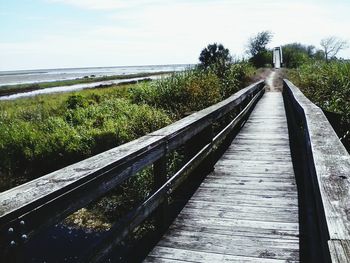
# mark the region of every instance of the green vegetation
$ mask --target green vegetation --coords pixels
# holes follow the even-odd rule
[[[220,60],[213,59],[205,68],[201,65],[194,69],[174,74],[156,81],[139,83],[139,84],[84,90],[75,92],[37,96],[30,98],[0,102],[0,172],[0,191],[10,188],[53,171],[134,139],[165,126],[191,113],[202,109],[222,100],[242,88],[254,73],[254,68],[249,64],[244,62],[233,64],[226,62],[223,68]],[[89,206],[78,211],[68,218],[65,222],[77,226],[103,230],[109,228],[111,223],[146,198],[152,190],[153,181],[152,166],[145,169],[129,180]],[[182,154],[178,152],[169,153],[168,162],[169,173],[173,174],[182,162]],[[148,224],[144,229],[152,228],[152,224]],[[219,53],[224,50],[218,47]]]
[[[305,95],[311,100],[325,110],[338,113],[343,115],[350,120],[350,105],[349,101],[350,95],[350,62],[336,61],[328,63],[311,61],[313,62],[305,63],[295,70],[290,72],[290,77],[295,84],[300,87]]]
[[[199,67],[206,70],[210,69],[214,71],[218,76],[222,77],[223,75],[230,66],[231,64],[231,57],[228,49],[226,48],[221,44],[213,43],[215,44],[210,44],[205,48],[204,48],[200,54],[199,59],[200,62]]]
[[[78,92],[77,93],[52,96],[44,96],[28,99],[0,103],[0,145],[1,189],[12,187],[17,184],[42,175],[129,141],[167,125],[172,121],[164,111],[147,105],[138,105],[131,102],[124,96],[119,96],[126,92],[126,87],[123,91],[110,89]]]
[[[325,61],[318,61],[312,60],[305,63],[296,69],[289,72],[289,77],[302,91],[310,100],[319,106],[324,110],[336,113],[340,115],[340,129],[338,132],[341,137],[349,133],[350,127],[350,104],[349,100],[350,96],[350,63],[339,60],[334,60],[328,63]],[[348,136],[342,141],[346,145],[350,145],[350,136]]]
[[[146,104],[165,110],[176,119],[180,118],[191,112],[202,109],[222,100],[240,89],[248,79],[254,72],[254,68],[246,63],[239,63],[231,66],[224,72],[222,78],[218,77],[211,69],[206,70],[196,69],[176,74],[164,79],[155,82],[142,84],[136,88],[131,90],[133,103]]]
[[[292,44],[287,44],[282,46],[283,56],[283,63],[285,67],[292,68],[296,68],[308,62],[312,59],[317,60],[322,60],[324,56],[323,55],[320,51],[315,52],[315,47],[311,45],[305,45],[298,43],[290,43]]]
[[[37,97],[0,102],[0,168],[0,191],[30,180],[134,139],[165,126],[191,112],[199,110],[211,105],[229,96],[241,88],[247,80],[247,76],[254,74],[254,69],[248,63],[240,63],[228,66],[220,74],[213,70],[214,65],[204,69],[199,67],[195,69],[175,74],[157,81],[145,82],[136,85],[116,86],[108,88],[93,89],[67,93],[37,96]]]
[[[46,82],[34,83],[28,84],[6,85],[0,87],[0,96],[9,95],[21,92],[27,92],[40,89],[63,86],[68,86],[77,84],[90,83],[112,80],[118,80],[134,78],[145,78],[150,76],[168,74],[173,72],[154,72],[152,73],[145,73],[131,74],[123,75],[103,76],[101,77],[87,76],[83,78],[79,78],[70,80],[66,80]]]
[[[270,31],[263,31],[258,33],[254,36],[249,39],[247,46],[247,52],[250,56],[249,62],[251,62],[254,66],[258,68],[261,67],[271,66],[272,62],[272,51],[267,49],[267,46],[272,39],[273,35]]]

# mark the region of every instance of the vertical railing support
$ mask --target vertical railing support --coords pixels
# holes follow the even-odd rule
[[[162,185],[166,183],[167,179],[167,163],[166,152],[165,150],[165,154],[158,160],[153,164],[154,187],[154,190],[157,191]],[[159,233],[161,233],[166,229],[168,221],[168,216],[167,218],[168,210],[168,197],[165,197],[164,201],[163,202],[159,207],[156,212],[155,217],[156,224],[156,228]]]
[[[204,130],[203,139],[203,144],[205,145],[211,143],[212,143],[214,136],[213,124],[211,124]],[[212,172],[214,168],[215,161],[213,152],[211,152],[207,158],[207,160],[205,163],[203,168],[206,173]]]
[[[208,126],[189,141],[186,143],[185,148],[185,162],[189,161],[192,157],[196,154],[207,144],[212,142],[214,136],[213,125],[214,124],[211,124]],[[204,172],[208,173],[212,171],[213,169],[214,163],[212,154],[211,154],[207,157],[207,161],[204,164],[199,166],[199,168],[200,172]]]

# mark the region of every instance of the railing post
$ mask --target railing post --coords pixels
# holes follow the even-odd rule
[[[213,127],[212,123],[210,125],[203,130],[198,134],[196,135],[186,143],[185,148],[185,162],[189,161],[192,157],[198,153],[203,147],[209,143],[211,143],[214,136]],[[212,171],[214,163],[213,162],[213,156],[211,153],[210,156],[208,156],[207,160],[204,165],[200,165],[200,169],[206,172],[208,172]]]
[[[154,190],[157,191],[162,185],[166,183],[167,179],[167,164],[166,151],[164,155],[165,156],[163,156],[153,164],[154,187]],[[158,208],[155,215],[156,227],[157,231],[160,233],[164,231],[167,225],[168,219],[167,215],[168,209],[168,197],[165,197],[164,201],[163,202]]]
[[[209,144],[207,143],[212,143],[214,136],[213,124],[210,124],[204,131],[203,137],[204,145]],[[208,173],[213,171],[215,162],[213,152],[211,152],[207,158],[207,160],[205,163],[204,167],[203,167],[206,172]]]

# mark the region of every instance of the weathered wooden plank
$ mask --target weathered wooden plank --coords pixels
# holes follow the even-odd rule
[[[243,209],[244,206],[229,207],[225,206],[208,206],[205,208],[199,208],[191,206],[187,206],[182,215],[195,216],[212,217],[217,218],[238,219],[243,218],[246,220],[253,220],[258,218],[260,220],[270,222],[285,222],[298,223],[298,209],[283,210],[282,208],[273,208],[269,209],[269,213],[266,213],[266,208],[254,207],[259,209]]]
[[[266,175],[266,176],[278,174],[282,179],[284,175],[288,176],[291,172],[291,167],[289,166],[279,166],[273,167],[271,166],[275,163],[271,162],[270,165],[259,166],[255,166],[253,165],[249,166],[247,165],[245,169],[243,166],[225,165],[217,165],[215,170],[217,175],[221,171],[224,175],[231,172],[235,174],[241,174],[245,172],[247,172],[247,177],[254,176],[258,174],[262,176]]]
[[[286,174],[282,176],[276,177],[276,175],[272,174],[252,174],[252,175],[248,177],[241,173],[239,173],[235,172],[231,174],[235,175],[230,177],[228,173],[224,174],[214,174],[208,178],[206,182],[215,182],[219,183],[222,179],[226,183],[228,184],[232,182],[233,183],[247,183],[251,182],[268,183],[270,182],[273,183],[294,184],[289,181],[294,178],[294,174]]]
[[[298,198],[293,167],[291,161],[287,126],[281,94],[270,96],[266,93],[254,110],[250,117],[227,151],[215,166],[214,170],[203,182],[171,226],[169,230],[150,254],[146,261],[150,259],[173,259],[181,261],[212,262],[219,262],[222,258],[211,258],[212,254],[228,255],[239,262],[246,260],[250,262],[258,261],[263,258],[293,262],[299,261],[299,219]],[[193,252],[200,253],[194,257],[186,256]],[[269,127],[265,135],[261,131],[265,127]],[[277,104],[282,106],[273,107]]]
[[[277,147],[272,148],[272,147],[266,148],[268,147],[263,147],[259,148],[255,151],[247,146],[246,147],[242,146],[238,147],[233,148],[226,152],[226,156],[232,154],[230,155],[235,155],[231,157],[240,158],[252,159],[248,157],[254,155],[255,156],[261,158],[274,157],[283,156],[281,157],[286,157],[288,156],[291,160],[291,156],[290,152],[284,150],[284,149]],[[266,153],[268,153],[268,156],[266,156]]]
[[[239,91],[229,98],[221,102],[189,116],[175,123],[139,139],[115,148],[95,156],[73,165],[67,167],[7,191],[0,194],[0,220],[6,220],[6,215],[13,213],[14,210],[18,211],[29,203],[33,203],[48,195],[61,191],[73,189],[75,185],[80,184],[92,177],[96,177],[95,173],[104,169],[112,165],[118,164],[138,155],[142,151],[148,148],[149,150],[153,148],[155,144],[159,144],[166,139],[168,142],[167,148],[172,150],[173,140],[178,140],[177,144],[181,144],[185,140],[198,133],[200,129],[203,129],[216,118],[219,118],[236,107],[243,100],[263,85],[263,81],[253,84],[246,88]]]
[[[265,221],[249,220],[244,220],[246,224],[242,228],[242,225],[232,223],[234,222],[230,219],[222,218],[208,218],[208,220],[188,220],[189,217],[183,216],[179,219],[174,221],[174,222],[170,227],[170,229],[174,229],[178,228],[182,229],[186,229],[190,231],[194,229],[199,229],[203,232],[212,233],[219,233],[229,235],[233,235],[237,236],[242,235],[246,237],[262,237],[276,239],[282,238],[285,239],[299,240],[299,233],[298,229],[286,229],[285,223],[282,227],[283,230],[279,229],[276,229],[272,223],[268,225],[260,223]],[[247,224],[251,221],[254,221],[250,224]],[[185,225],[184,220],[187,220]]]
[[[223,180],[219,183],[209,182],[209,180],[201,184],[201,188],[216,189],[226,189],[229,191],[233,190],[246,191],[244,190],[251,191],[260,191],[262,190],[270,192],[276,191],[279,192],[294,192],[294,194],[297,190],[296,186],[292,184],[289,182],[285,184],[281,183],[272,183],[256,182],[252,183]],[[233,191],[232,193],[236,193],[237,192]]]
[[[280,201],[289,200],[294,200],[297,196],[297,192],[288,190],[289,191],[285,191],[271,190],[261,191],[261,189],[247,189],[225,188],[213,188],[201,187],[193,196],[197,197],[198,196],[210,196],[222,199],[238,199],[245,195],[248,200],[260,199],[265,199],[282,200]]]
[[[26,231],[29,236],[42,229],[57,222],[76,210],[88,204],[135,174],[142,169],[158,160],[166,154],[167,150],[171,150],[182,144],[205,129],[218,119],[239,106],[243,100],[250,98],[262,88],[263,80],[238,92],[226,100],[189,116],[169,126],[131,142],[120,146],[27,183],[0,194],[0,231],[18,224],[20,220],[26,221]],[[133,220],[135,224],[144,220],[144,207],[139,207],[140,215],[132,215],[137,219]],[[0,236],[0,246],[8,248],[9,243],[5,244],[4,238]],[[151,203],[159,206],[158,199]]]
[[[260,258],[255,257],[239,256],[235,256],[217,253],[210,253],[201,251],[197,251],[185,249],[179,249],[175,248],[163,247],[159,246],[151,253],[149,258],[144,262],[173,262],[167,260],[175,260],[175,262],[214,262],[212,263],[219,262],[239,262],[246,263],[244,262],[257,263],[276,263],[285,262],[284,260],[280,260],[260,257]]]
[[[260,166],[253,165],[244,167],[238,167],[233,164],[231,165],[224,165],[218,164],[214,167],[217,172],[219,171],[228,172],[233,171],[245,173],[249,176],[249,174],[287,174],[291,172],[291,168],[288,164],[288,166],[273,166],[273,164],[278,164],[276,163],[270,163],[270,165]]]
[[[228,255],[245,256],[249,255],[253,257],[260,257],[280,259],[291,260],[298,260],[299,255],[298,252],[299,244],[290,240],[280,239],[275,240],[266,238],[258,237],[232,236],[221,235],[212,233],[208,234],[201,232],[190,232],[182,231],[179,233],[175,233],[170,236],[165,235],[159,243],[159,246],[171,247],[183,249],[189,249],[199,251],[227,254]]]
[[[228,189],[237,187],[242,186],[253,187],[251,188],[256,187],[260,188],[265,186],[273,188],[277,190],[281,187],[293,187],[293,190],[296,186],[296,183],[290,181],[290,177],[286,180],[282,180],[279,178],[272,178],[269,180],[264,180],[264,179],[260,177],[254,178],[241,178],[238,177],[234,178],[227,176],[222,176],[216,177],[218,176],[215,177],[211,177],[207,180],[201,185],[204,186],[211,187],[211,185],[215,185],[213,186],[219,185],[223,188],[228,188]]]
[[[186,203],[186,207],[197,209],[201,209],[224,210],[225,208],[229,211],[244,212],[254,212],[267,214],[265,209],[268,207],[260,206],[247,206],[249,205],[240,206],[227,202],[226,203],[218,202],[211,202],[199,201],[189,200],[187,204]],[[299,211],[297,207],[281,207],[279,208],[273,208],[271,211],[278,213],[285,214],[289,214],[289,213],[293,214]]]
[[[329,240],[328,243],[330,251],[331,257],[333,263],[349,263],[350,261],[350,241],[348,240]]]
[[[298,207],[298,205],[295,200],[295,198],[284,199],[278,198],[280,199],[274,198],[260,198],[242,195],[240,195],[235,197],[231,196],[230,195],[230,199],[224,200],[220,200],[220,202],[228,202],[237,205],[248,205],[255,206],[276,207],[283,207],[287,206],[292,207]],[[201,201],[214,202],[220,198],[225,196],[216,197],[208,196],[204,196],[198,195],[197,197],[196,195],[196,200]]]
[[[123,172],[120,175],[120,181],[117,175],[113,179],[106,177],[106,185],[100,185],[94,186],[95,190],[101,192],[105,191],[114,186],[114,182],[121,181],[126,175],[131,173],[131,171],[136,172],[145,164],[149,164],[158,159],[163,153],[160,138],[156,136],[146,136],[139,139],[105,152],[73,165],[67,167],[19,186],[11,189],[0,194],[0,225],[24,214],[29,212],[38,206],[42,206],[50,200],[54,202],[60,202],[54,197],[61,196],[67,192],[69,193],[74,189],[82,186],[90,181],[109,173],[115,173],[113,170],[121,164],[129,161],[134,158],[143,160],[142,163],[133,163],[129,167],[125,167]],[[151,149],[155,152],[149,156],[142,157],[141,156]],[[72,205],[72,200],[66,205]]]
[[[258,218],[256,220],[236,219],[217,218],[211,217],[195,217],[187,215],[181,214],[175,219],[185,225],[188,221],[189,226],[191,224],[192,220],[201,224],[209,226],[217,224],[220,224],[229,228],[232,227],[240,227],[242,230],[247,229],[255,228],[264,229],[279,231],[289,231],[295,234],[299,234],[299,224],[297,223],[283,222],[279,222],[259,221]]]
[[[350,156],[340,141],[321,109],[315,105],[303,95],[301,91],[290,82],[288,80],[284,80],[285,87],[284,92],[297,116],[293,116],[298,120],[301,121],[307,132],[302,135],[302,139],[306,145],[307,159],[305,165],[312,173],[306,175],[312,178],[313,186],[316,195],[320,195],[321,200],[317,200],[320,205],[317,208],[318,218],[322,233],[323,238],[322,243],[328,243],[332,259],[336,262],[338,257],[342,259],[338,262],[343,262],[344,257],[349,258],[349,249],[343,249],[340,244],[349,244],[350,236]],[[336,241],[341,239],[341,242]]]

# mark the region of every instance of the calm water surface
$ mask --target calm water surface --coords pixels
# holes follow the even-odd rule
[[[12,71],[0,71],[0,88],[4,85],[8,85],[30,83],[34,83],[52,81],[64,80],[80,78],[93,75],[97,77],[117,75],[124,75],[142,73],[162,72],[169,71],[180,71],[186,69],[192,65],[179,64],[177,65],[163,65],[141,66],[112,67],[77,68],[57,69],[28,70]]]

